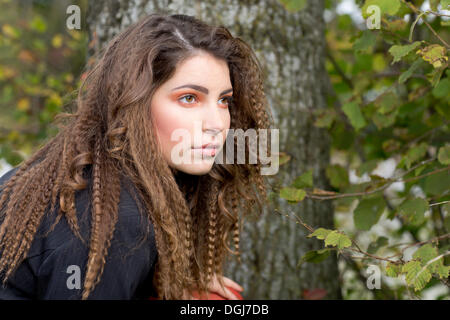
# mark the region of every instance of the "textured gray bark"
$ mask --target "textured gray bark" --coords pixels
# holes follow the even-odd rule
[[[288,152],[292,157],[291,161],[281,167],[274,183],[283,186],[290,184],[297,176],[312,168],[315,187],[329,189],[324,170],[329,161],[329,137],[326,131],[313,127],[312,111],[317,108],[323,108],[326,104],[326,84],[328,80],[324,67],[325,49],[323,12],[324,0],[310,0],[306,10],[293,14],[286,11],[277,0],[257,1],[211,1],[113,0],[108,1],[90,1],[87,19],[91,36],[95,30],[97,37],[93,50],[97,50],[122,29],[138,19],[143,14],[160,11],[193,15],[211,24],[227,26],[234,36],[239,36],[250,44],[267,70],[267,94],[280,134],[280,151]],[[333,208],[331,202],[312,201],[308,199],[293,207],[280,199],[275,199],[272,206],[265,209],[261,219],[257,221],[246,221],[241,237],[242,264],[238,264],[234,258],[228,261],[224,273],[245,287],[244,295],[245,299],[301,299],[303,290],[324,289],[328,292],[326,299],[341,299],[337,261],[335,254],[320,264],[305,264],[300,268],[296,267],[299,259],[308,251],[321,248],[324,242],[306,238],[307,232],[299,225],[275,212],[274,207],[284,213],[294,212],[310,225],[317,227],[333,228]]]

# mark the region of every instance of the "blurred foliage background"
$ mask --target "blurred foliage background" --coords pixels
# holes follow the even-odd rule
[[[335,207],[335,221],[337,230],[315,229],[299,220],[312,233],[308,235],[324,241],[323,249],[308,252],[299,263],[319,263],[327,258],[333,249],[340,255],[339,268],[341,273],[343,294],[346,299],[449,299],[450,239],[450,135],[449,129],[450,111],[450,72],[448,68],[450,5],[449,0],[373,0],[343,1],[327,1],[325,10],[327,53],[326,68],[331,80],[328,108],[317,111],[315,126],[328,129],[332,137],[331,164],[325,169],[333,190],[315,190],[311,172],[306,172],[280,191],[280,196],[295,205],[306,197],[333,200]],[[296,12],[308,4],[306,0],[282,1],[288,11]],[[374,289],[377,270],[381,273],[380,287]]]
[[[82,9],[86,7],[86,1],[15,1],[1,0],[0,23],[0,159],[13,166],[17,165],[26,157],[36,150],[38,146],[46,141],[49,136],[56,134],[58,128],[50,123],[55,115],[68,107],[80,82],[80,77],[86,63],[87,41],[86,29],[82,26],[81,30],[67,30],[66,25],[66,8],[71,4],[78,4]]]
[[[332,137],[330,166],[325,170],[333,188],[327,194],[314,190],[311,172],[307,172],[281,191],[280,196],[294,204],[302,200],[306,194],[327,197],[335,203],[336,230],[316,229],[311,235],[325,241],[323,249],[308,253],[299,263],[319,263],[328,257],[330,250],[337,250],[348,261],[340,264],[343,291],[345,299],[399,299],[418,298],[449,299],[450,174],[450,136],[449,132],[450,110],[450,72],[448,68],[450,4],[449,0],[364,0],[327,0],[325,12],[327,51],[326,68],[331,81],[328,108],[317,111],[315,126],[327,129]],[[51,122],[57,113],[72,109],[72,101],[84,75],[88,45],[84,15],[88,1],[57,1],[47,0],[23,1],[0,0],[0,162],[0,173],[18,164],[58,130]],[[382,289],[368,291],[364,272],[371,263],[383,269]],[[71,4],[79,5],[82,13],[80,30],[67,30],[66,25],[66,8]],[[308,4],[306,0],[279,0],[290,11],[298,11]],[[381,10],[378,28],[368,22],[376,23],[368,8],[374,4]],[[281,164],[289,159],[281,158]]]

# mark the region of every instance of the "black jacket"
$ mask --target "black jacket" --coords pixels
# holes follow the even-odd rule
[[[71,230],[64,215],[47,237],[42,236],[53,223],[59,208],[59,196],[55,210],[49,215],[49,205],[30,247],[26,258],[9,278],[5,288],[2,283],[4,278],[4,272],[0,274],[0,299],[81,299],[89,250]],[[87,299],[146,299],[155,293],[150,289],[157,255],[153,226],[148,218],[143,218],[132,195],[135,190],[127,180],[122,178],[118,218],[101,279]],[[89,244],[90,235],[91,205],[87,206],[91,195],[92,179],[90,178],[88,188],[76,192],[75,199],[78,221],[82,237]],[[9,171],[0,178],[0,197],[3,186],[6,182],[19,167],[15,167]],[[84,172],[91,177],[92,166],[87,166]]]

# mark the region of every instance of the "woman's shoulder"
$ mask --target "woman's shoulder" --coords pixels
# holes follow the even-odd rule
[[[79,266],[81,270],[85,270],[89,250],[91,223],[91,179],[89,179],[88,187],[75,193],[75,201],[77,221],[84,243],[72,232],[69,222],[64,216],[53,226],[59,210],[59,200],[57,199],[55,208],[51,213],[48,207],[36,232],[26,258],[23,265],[19,266],[17,273],[10,282],[12,287],[22,288],[29,288],[31,294],[38,294],[29,287],[32,279],[37,279],[45,293],[39,293],[42,297],[67,298],[73,292],[80,293],[65,288],[67,268],[71,266]],[[139,210],[139,197],[130,180],[125,177],[121,180],[121,188],[118,211],[118,218],[108,252],[102,283],[98,285],[93,297],[109,297],[129,299],[136,291],[140,284],[149,276],[157,258],[157,252],[153,226],[145,213]],[[8,181],[18,168],[13,168],[0,177],[0,195],[4,184]],[[3,293],[0,289],[0,300]],[[91,169],[86,168],[86,174]]]
[[[147,214],[143,209],[142,202],[135,186],[128,177],[122,175],[121,180],[121,188],[118,205],[118,217],[112,242],[119,242],[122,244],[141,244],[145,243],[156,251],[153,226]],[[54,208],[50,213],[50,202],[48,205],[36,234],[36,239],[33,243],[29,254],[36,255],[49,250],[55,249],[63,245],[74,241],[74,235],[66,218],[61,216],[57,224],[53,225],[59,213],[59,194]],[[92,201],[92,181],[91,174],[93,165],[89,165],[84,168],[84,173],[89,185],[84,189],[75,191],[75,202],[77,221],[81,235],[88,244],[91,227]],[[0,177],[0,197],[4,186],[20,167],[16,167],[11,169]]]
[[[129,178],[122,175],[120,181],[121,185],[118,206],[118,219],[115,227],[114,240],[130,243],[147,239],[147,241],[154,242],[154,234],[153,227],[149,219],[147,214],[143,209],[139,194]],[[84,189],[75,191],[75,203],[78,220],[84,235],[88,234],[91,228],[92,208],[92,164],[85,167],[84,172],[88,182],[88,186]],[[56,207],[59,208],[59,202]]]
[[[139,217],[143,212],[142,202],[139,194],[137,191],[136,187],[133,183],[130,178],[122,174],[120,178],[121,189],[119,199],[119,207],[121,216],[132,216]],[[82,190],[77,191],[79,198],[79,203],[84,204],[88,199],[90,200],[92,196],[92,165],[90,164],[84,168],[83,172],[84,176],[88,181],[88,187]]]

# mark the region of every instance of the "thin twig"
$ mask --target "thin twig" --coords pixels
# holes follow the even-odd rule
[[[351,193],[345,193],[337,194],[329,196],[325,196],[315,195],[315,193],[308,193],[304,196],[312,199],[325,200],[341,198],[350,197],[369,195],[383,190],[387,188],[395,182],[402,182],[404,183],[420,179],[433,174],[448,170],[450,169],[450,165],[446,167],[437,169],[421,175],[414,177],[409,178],[404,180],[400,178],[395,179],[391,178],[392,179],[386,179],[387,183],[382,186],[377,188],[370,191],[359,192]],[[401,176],[403,176],[412,171],[411,167],[406,173]],[[423,166],[423,163],[419,164]]]
[[[329,49],[327,45],[326,50],[326,56],[330,61],[334,67],[337,72],[348,86],[352,89],[354,89],[354,86],[352,81],[344,72],[340,67],[334,58],[331,54]]]
[[[351,239],[352,243],[356,248],[351,248],[337,249],[340,250],[348,250],[360,253],[369,258],[386,261],[394,264],[398,264],[402,263],[402,257],[398,261],[394,260],[391,260],[391,258],[401,255],[403,256],[404,251],[409,248],[413,246],[422,245],[427,243],[436,241],[441,240],[446,238],[450,238],[450,233],[434,238],[429,240],[408,244],[405,248],[401,249],[401,252],[391,256],[385,257],[381,257],[367,252],[361,249],[355,240]],[[311,234],[316,230],[307,224],[296,214],[290,210],[288,211],[297,219],[294,219],[287,214],[283,213],[276,208],[275,207],[274,211],[294,221],[298,224],[303,225]],[[401,245],[400,243],[395,246]]]
[[[431,239],[424,241],[409,244],[404,248],[402,248],[400,252],[393,255],[386,257],[388,258],[392,258],[400,255],[403,256],[404,252],[405,251],[409,248],[413,247],[414,246],[422,245],[428,243],[438,241],[443,239],[450,238],[450,233],[448,233],[437,237],[435,237]],[[400,245],[404,245],[402,244],[397,244]],[[388,247],[393,247],[391,246],[390,246]]]
[[[450,48],[450,45],[437,34],[436,32],[429,24],[425,19],[422,19],[425,24],[436,37],[448,48]],[[426,12],[422,12],[422,11],[417,9],[414,5],[404,0],[400,0],[405,4],[413,11],[420,16],[417,18],[419,18]]]
[[[446,201],[444,201],[436,203],[429,204],[430,207],[433,206],[442,204],[446,203],[450,203],[450,200]]]
[[[450,17],[450,15],[440,13],[429,10],[427,10],[426,13],[430,13],[437,16],[446,17]]]

